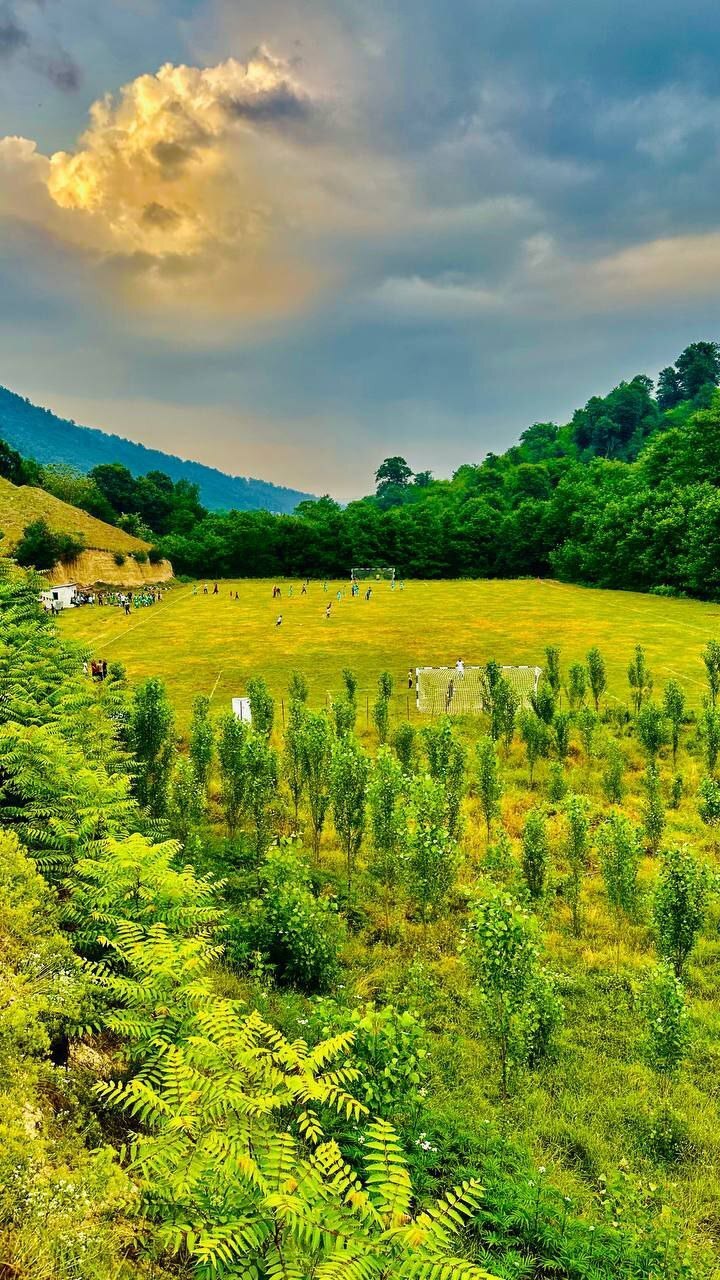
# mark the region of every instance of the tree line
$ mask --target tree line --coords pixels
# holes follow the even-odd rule
[[[540,421],[524,431],[518,444],[501,455],[489,454],[482,463],[462,465],[449,480],[435,480],[428,471],[415,473],[402,457],[387,458],[378,469],[376,493],[343,507],[329,497],[300,503],[292,516],[263,511],[206,512],[194,486],[153,472],[137,480],[121,465],[97,467],[85,477],[64,468],[38,468],[0,447],[0,475],[32,474],[55,494],[156,544],[154,554],[167,556],[179,574],[219,577],[343,577],[353,565],[394,565],[400,575],[425,578],[549,576],[580,584],[714,598],[720,593],[720,569],[714,549],[720,532],[720,397],[720,350],[715,342],[694,342],[653,382],[643,374],[620,384],[605,396],[593,396],[564,426]]]

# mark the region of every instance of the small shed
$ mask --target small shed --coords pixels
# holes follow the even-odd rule
[[[234,697],[231,701],[233,715],[239,720],[249,724],[252,724],[252,718],[249,698],[245,697]]]
[[[41,592],[40,601],[46,611],[56,611],[74,606],[77,589],[77,583],[57,584]]]

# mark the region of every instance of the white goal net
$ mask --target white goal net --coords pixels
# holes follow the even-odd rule
[[[375,567],[364,567],[353,568],[351,572],[351,581],[386,580],[393,581],[395,578],[395,567],[377,566]]]
[[[486,668],[479,666],[467,666],[462,669],[455,667],[416,667],[416,703],[418,712],[432,714],[478,714],[486,710]],[[542,671],[541,667],[519,666],[502,666],[500,670],[517,694],[522,705],[527,705],[532,694],[536,692]]]

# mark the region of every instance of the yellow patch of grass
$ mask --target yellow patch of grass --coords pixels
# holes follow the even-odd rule
[[[714,604],[611,591],[592,590],[540,580],[407,582],[403,592],[385,582],[375,584],[371,601],[350,598],[346,583],[311,583],[306,597],[294,582],[292,599],[284,582],[280,601],[272,600],[272,582],[265,580],[219,582],[219,595],[194,594],[190,585],[174,588],[161,604],[126,617],[108,608],[75,610],[62,619],[68,634],[89,643],[97,655],[124,661],[133,680],[157,674],[166,680],[181,726],[186,724],[194,695],[212,693],[216,709],[228,708],[230,698],[244,693],[250,676],[264,675],[274,695],[283,697],[292,669],[303,671],[310,685],[310,705],[318,707],[341,688],[341,669],[351,667],[360,679],[360,730],[366,729],[367,705],[372,707],[378,674],[387,668],[396,680],[392,723],[408,714],[415,719],[414,696],[407,688],[408,669],[420,665],[453,665],[460,655],[467,665],[485,663],[490,657],[509,664],[543,664],[546,645],[559,646],[564,672],[572,661],[583,661],[592,644],[601,648],[608,668],[608,698],[626,702],[628,695],[626,669],[636,643],[644,645],[658,697],[666,681],[676,677],[684,686],[690,702],[698,706],[705,686],[701,653],[708,638],[720,635],[720,608]],[[325,621],[325,604],[332,601],[332,617]],[[337,589],[346,591],[340,603],[336,600]],[[274,625],[279,612],[283,615],[282,627]]]
[[[133,550],[147,549],[148,544],[66,503],[41,489],[30,486],[17,486],[0,477],[0,530],[3,534],[2,547],[5,554],[17,545],[26,526],[37,519],[44,518],[52,530],[58,533],[81,535],[87,547],[101,550],[129,552]]]

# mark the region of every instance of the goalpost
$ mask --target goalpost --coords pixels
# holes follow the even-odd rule
[[[383,580],[388,581],[394,581],[395,577],[395,568],[386,566],[377,566],[373,567],[365,567],[353,568],[351,572],[351,581],[361,581],[374,580],[379,581]]]
[[[467,666],[460,672],[457,667],[418,667],[415,673],[417,712],[429,714],[479,714],[487,709],[486,700],[485,666]],[[503,666],[500,670],[517,694],[522,705],[528,705],[532,694],[536,693],[542,671],[541,667],[519,666]]]

